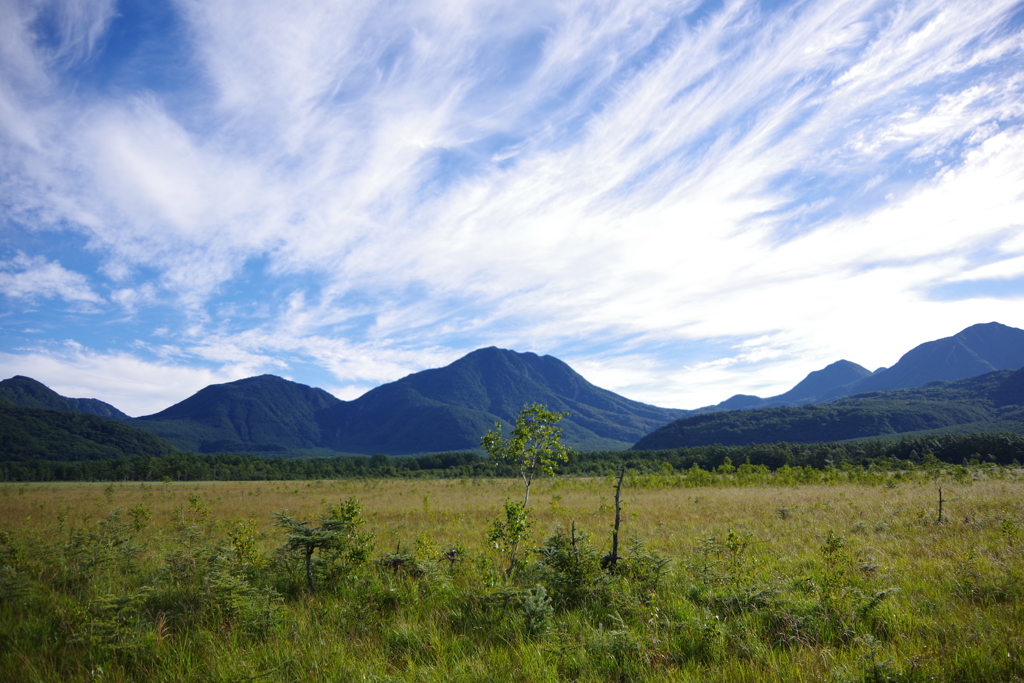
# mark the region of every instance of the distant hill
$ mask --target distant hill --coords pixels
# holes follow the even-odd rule
[[[615,450],[658,439],[745,444],[765,440],[829,440],[933,429],[959,429],[965,424],[989,425],[998,422],[1015,425],[1013,411],[992,412],[994,406],[1020,404],[1024,386],[1002,386],[990,396],[964,401],[947,396],[928,401],[912,396],[879,398],[872,404],[841,401],[818,410],[790,413],[785,410],[816,404],[857,393],[885,391],[1024,366],[1024,330],[991,323],[971,326],[954,336],[922,344],[904,355],[893,367],[872,372],[845,359],[813,372],[786,393],[765,399],[740,394],[718,404],[693,411],[661,408],[633,401],[591,384],[560,359],[492,347],[479,349],[445,367],[419,372],[376,388],[352,401],[342,401],[324,391],[269,375],[209,386],[182,402],[153,415],[133,419],[101,400],[64,398],[33,379],[19,376],[0,382],[0,395],[23,407],[102,416],[152,432],[184,451],[325,455],[332,452],[398,455],[476,449],[482,435],[498,422],[510,428],[522,406],[536,402],[571,415],[562,422],[565,443],[579,450]],[[735,410],[758,414],[737,417]],[[1006,396],[1017,402],[999,404]],[[767,407],[781,412],[759,412]],[[649,445],[644,448],[678,447]]]
[[[5,397],[0,397],[0,459],[8,462],[40,460],[89,460],[112,459],[130,456],[159,456],[174,452],[172,444],[147,431],[94,415],[61,410],[52,410],[19,406]]]
[[[800,382],[787,392],[773,397],[763,398],[752,395],[737,394],[718,404],[691,411],[693,415],[733,410],[747,410],[774,407],[794,406],[818,402],[825,396],[833,394],[843,387],[872,375],[871,371],[855,363],[845,360],[841,360],[831,364],[820,370],[811,372]]]
[[[845,360],[841,360],[827,366],[821,370],[812,372],[791,390],[775,397],[776,401],[783,401],[798,405],[817,401],[821,397],[829,394],[838,388],[867,378],[872,376],[872,372],[855,363]]]
[[[653,432],[633,445],[636,450],[676,448],[717,444],[731,446],[784,441],[806,443],[928,432],[946,433],[991,432],[999,431],[1024,433],[1024,369],[1016,371],[999,371],[952,382],[937,381],[920,388],[865,393],[822,404],[712,413],[680,419]]]
[[[498,421],[509,427],[525,404],[539,403],[570,415],[561,422],[565,443],[580,449],[623,449],[647,432],[683,415],[685,411],[657,407],[627,399],[593,385],[558,358],[489,347],[473,352],[443,368],[422,371],[374,389],[355,400],[332,407],[324,416],[331,430],[325,443],[336,450],[393,454],[455,450],[479,447],[480,437]]]
[[[207,387],[188,399],[161,412],[131,421],[183,448],[202,452],[235,451],[273,452],[288,449],[327,448],[338,452],[397,455],[479,448],[481,437],[499,421],[509,428],[524,405],[537,402],[571,415],[560,423],[567,445],[585,449],[624,449],[650,431],[686,413],[632,401],[593,385],[557,358],[490,347],[473,352],[446,367],[422,371],[378,387],[352,401],[342,401],[321,390],[268,375]]]
[[[322,416],[326,410],[343,402],[327,392],[271,375],[263,375],[233,382],[208,386],[187,399],[160,412],[133,420],[134,424],[169,440],[180,448],[202,452],[251,451],[275,452],[290,449],[319,448],[323,443]]]
[[[822,395],[821,401],[869,391],[882,391],[918,387],[934,381],[953,381],[999,370],[1014,370],[1024,367],[1024,330],[994,322],[970,326],[953,336],[921,344],[903,355],[892,367]]]
[[[690,411],[692,415],[734,410],[745,410],[822,403],[865,392],[919,387],[934,381],[952,381],[999,370],[1013,370],[1024,367],[1024,330],[994,322],[974,325],[953,336],[921,344],[905,354],[891,368],[881,368],[873,373],[860,365],[842,359],[821,370],[812,372],[792,389],[780,395],[765,398],[749,395],[736,395],[720,403]]]
[[[6,398],[15,404],[24,407],[88,414],[124,422],[131,421],[130,417],[113,406],[97,399],[89,398],[69,398],[61,396],[43,384],[31,378],[23,376],[16,376],[0,382],[0,397]]]

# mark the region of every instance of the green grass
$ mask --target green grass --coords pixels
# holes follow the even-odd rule
[[[550,479],[535,483],[531,498],[533,526],[527,561],[508,577],[505,558],[487,545],[487,536],[507,497],[521,497],[521,483],[503,480],[260,482],[0,485],[0,681],[996,681],[1024,680],[1024,481],[1018,472],[973,468],[963,472],[855,483],[690,487],[674,474],[626,478],[622,560],[614,577],[601,570],[600,559],[609,549],[613,490],[608,479]],[[275,527],[272,512],[286,510],[297,520],[315,520],[351,496],[363,503],[361,532],[373,532],[376,546],[364,563],[351,547],[315,552],[316,593],[308,593],[302,553],[286,551],[285,529]],[[938,486],[943,488],[945,522],[937,524]]]

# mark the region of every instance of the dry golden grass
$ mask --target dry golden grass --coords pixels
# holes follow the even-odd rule
[[[699,537],[723,535],[730,529],[750,535],[758,552],[785,553],[818,545],[815,541],[829,528],[841,536],[863,540],[862,547],[884,554],[895,543],[899,556],[911,562],[943,551],[943,540],[970,530],[994,529],[1004,519],[1024,520],[1024,481],[1006,480],[943,485],[945,525],[930,524],[937,518],[938,485],[908,484],[892,488],[847,484],[827,486],[716,488],[624,488],[623,535],[642,537],[651,548],[671,556],[689,551]],[[154,526],[172,525],[189,513],[190,497],[197,496],[214,520],[254,519],[276,544],[272,512],[286,510],[299,519],[315,519],[329,505],[354,495],[363,505],[363,514],[382,549],[411,543],[422,533],[441,544],[459,542],[471,548],[483,546],[489,521],[498,516],[504,498],[518,499],[523,493],[518,480],[393,480],[298,482],[236,482],[0,484],[0,526],[12,531],[36,531],[51,527],[64,510],[69,526],[104,517],[116,507],[126,511],[140,504],[152,510]],[[573,521],[600,540],[605,537],[612,520],[613,488],[610,479],[546,479],[536,483],[530,499],[536,534],[545,535],[558,525],[567,526]]]

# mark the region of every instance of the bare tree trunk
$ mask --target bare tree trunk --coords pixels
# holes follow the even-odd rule
[[[618,559],[619,535],[621,519],[621,509],[620,494],[625,472],[624,465],[620,471],[615,491],[615,515],[612,540],[612,548],[611,552],[605,559],[605,565],[610,573],[614,573]]]
[[[306,571],[308,588],[310,593],[314,593],[314,588],[311,558],[314,550],[311,546],[306,549]]]

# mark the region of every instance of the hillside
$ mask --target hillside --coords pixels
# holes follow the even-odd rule
[[[352,401],[344,402],[323,391],[268,375],[208,387],[164,411],[131,422],[166,438],[180,448],[203,452],[234,451],[274,452],[289,449],[325,448],[340,452],[394,455],[478,448],[481,436],[499,422],[511,425],[522,406],[536,402],[571,415],[562,422],[566,443],[576,448],[623,449],[652,430],[684,415],[685,411],[660,408],[630,400],[593,385],[555,357],[491,348],[477,350],[445,367],[419,372],[376,388]]]
[[[716,444],[734,446],[756,443],[792,442],[807,443],[925,432],[978,432],[1011,431],[1024,433],[1024,370],[993,372],[952,382],[934,382],[919,388],[860,394],[825,404],[712,413],[684,418],[658,429],[633,445],[636,450],[676,448]]]
[[[443,368],[422,371],[372,390],[356,400],[332,407],[326,417],[332,428],[327,444],[338,450],[396,454],[478,448],[481,436],[499,421],[509,426],[525,404],[542,403],[555,411],[571,413],[562,423],[565,443],[577,448],[622,448],[646,433],[686,413],[633,401],[591,384],[558,358],[489,347],[473,352]]]
[[[133,420],[134,424],[169,440],[180,448],[201,452],[240,451],[254,450],[267,452],[320,447],[323,441],[320,418],[326,410],[343,402],[327,392],[271,375],[263,375],[233,382],[208,386],[187,399],[160,412]]]
[[[5,461],[58,460],[86,460],[115,459],[130,456],[160,456],[175,451],[171,444],[147,431],[89,414],[18,406],[7,398],[0,397],[0,456]]]
[[[693,410],[690,414],[703,414],[723,411],[795,406],[832,401],[847,396],[867,392],[919,387],[934,381],[954,381],[998,370],[1015,370],[1024,366],[1024,330],[994,322],[970,326],[953,336],[924,343],[907,352],[891,367],[872,372],[857,364],[842,359],[820,370],[813,372],[787,392],[768,398],[739,394],[717,404]]]
[[[422,371],[380,386],[352,401],[341,401],[325,391],[269,375],[206,387],[191,397],[156,414],[134,419],[99,400],[66,398],[26,376],[0,381],[0,395],[23,407],[100,415],[148,430],[181,449],[204,452],[325,455],[330,452],[402,455],[478,448],[481,436],[499,422],[509,427],[524,404],[539,403],[570,415],[562,423],[565,443],[578,450],[612,450],[653,443],[745,443],[779,439],[799,441],[831,440],[909,432],[962,430],[972,424],[976,430],[1018,429],[1014,411],[994,410],[996,396],[951,399],[947,394],[930,399],[911,394],[882,398],[859,395],[812,410],[790,411],[852,394],[902,389],[940,380],[959,380],[966,374],[1015,369],[1024,365],[1024,330],[992,323],[971,326],[954,336],[922,344],[905,354],[893,367],[872,372],[850,361],[842,360],[810,374],[786,393],[766,399],[743,395],[694,411],[661,408],[630,400],[591,384],[560,359],[492,347],[479,349],[445,367]],[[1018,390],[1008,386],[1000,389],[1006,397]]]
[[[95,415],[127,423],[131,418],[113,406],[97,399],[89,398],[69,398],[61,396],[43,384],[31,378],[23,376],[15,376],[0,382],[0,397],[6,398],[15,404],[24,407]]]
[[[907,352],[892,367],[825,394],[822,400],[871,391],[882,391],[918,387],[934,381],[953,381],[999,370],[1014,370],[1024,367],[1024,330],[994,322],[970,326],[953,336],[924,343]]]

